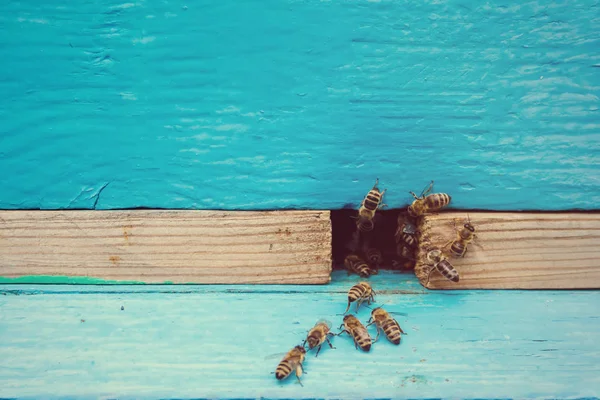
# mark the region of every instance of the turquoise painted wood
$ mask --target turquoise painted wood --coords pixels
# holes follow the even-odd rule
[[[319,318],[329,318],[338,325],[345,307],[345,292],[357,279],[336,271],[332,285],[323,286],[105,286],[1,285],[0,294],[0,397],[35,398],[305,398],[576,398],[600,396],[600,352],[598,347],[600,291],[477,291],[425,292],[415,280],[405,275],[386,273],[373,278],[378,303],[400,314],[396,317],[407,334],[398,348],[383,339],[368,354],[355,350],[350,338],[342,336],[332,339],[336,349],[323,348],[317,359],[309,353],[302,388],[291,379],[279,384],[271,373],[280,359],[265,357],[284,351],[301,342],[308,328]],[[360,320],[367,320],[368,308],[359,311]]]
[[[2,1],[0,7],[0,208],[127,208],[139,206],[173,208],[235,209],[305,208],[334,209],[358,204],[377,176],[388,190],[386,203],[392,207],[405,206],[410,199],[407,190],[419,191],[433,178],[438,189],[452,193],[454,208],[507,209],[596,209],[600,201],[600,111],[600,8],[597,0],[520,2],[448,0],[430,1],[359,1],[281,0],[232,2],[138,1],[111,0],[70,3],[56,0],[32,0],[20,2]]]

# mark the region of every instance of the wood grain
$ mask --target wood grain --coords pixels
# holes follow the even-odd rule
[[[272,374],[280,358],[267,358],[302,342],[309,328],[321,317],[331,320],[336,334],[346,305],[346,292],[358,279],[335,270],[330,285],[154,285],[148,286],[0,285],[0,398],[76,398],[153,398],[284,398],[288,399],[325,398],[349,399],[366,398],[448,398],[565,399],[600,397],[600,354],[598,350],[600,291],[426,291],[412,275],[385,272],[369,279],[377,293],[375,303],[392,312],[406,334],[398,347],[381,337],[367,354],[357,350],[346,335],[332,338],[333,350],[325,345],[316,359],[313,351],[307,354],[302,388],[292,378],[278,383]],[[356,317],[366,322],[371,310],[361,307]]]
[[[0,211],[0,278],[19,278],[18,283],[39,282],[39,277],[90,277],[105,280],[151,283],[281,283],[320,284],[329,282],[331,269],[331,225],[328,211],[296,211],[248,212],[138,210],[134,211]]]
[[[427,287],[433,289],[577,289],[600,288],[600,214],[588,213],[503,213],[473,212],[468,214],[478,236],[469,246],[465,258],[451,258],[450,261],[460,274],[460,281],[455,284],[434,271]],[[431,268],[425,262],[427,250],[432,247],[441,247],[456,236],[456,228],[460,228],[466,222],[467,213],[445,212],[424,217],[420,222],[421,240],[415,272],[423,284],[427,284],[427,275]]]

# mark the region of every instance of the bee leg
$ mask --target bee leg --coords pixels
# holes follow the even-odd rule
[[[419,197],[417,197],[415,193],[411,191],[408,192],[416,199],[419,199]]]
[[[427,277],[427,281],[425,287],[428,287],[430,279],[431,274],[432,274],[435,269],[433,266],[430,270],[430,271]]]
[[[303,385],[299,377],[297,376],[299,375],[296,375],[297,379],[297,381],[303,388]]]
[[[317,357],[321,349],[322,345],[319,345],[319,346],[315,355],[315,357]]]
[[[343,330],[339,333],[336,335],[338,336],[345,332],[346,333],[351,334],[345,329]]]
[[[302,344],[302,347],[305,347],[307,340],[308,339],[305,339]]]
[[[351,303],[352,302],[348,302],[348,304],[347,308],[344,312],[345,315],[346,311],[347,313],[350,307]]]
[[[376,325],[377,335],[374,341],[373,342],[373,343],[377,342],[378,338],[379,340],[380,333],[379,326],[378,328]]]
[[[332,345],[330,341],[329,342],[329,338],[326,338],[328,344],[331,349],[335,349],[334,345],[333,347]]]
[[[447,246],[454,242],[454,239],[453,239],[451,240],[450,240],[445,244],[442,246],[442,249],[446,248]]]

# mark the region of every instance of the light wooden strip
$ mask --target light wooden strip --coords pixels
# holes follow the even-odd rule
[[[169,282],[178,283],[280,283],[321,284],[329,282],[331,269],[331,227],[329,211],[250,211],[246,212],[137,210],[133,211],[0,211],[0,278],[20,278],[19,283],[27,283],[27,277],[41,276],[90,277],[107,280],[153,283]]]
[[[422,283],[431,289],[575,289],[600,288],[600,214],[589,213],[505,213],[479,212],[469,213],[470,222],[475,228],[477,237],[469,246],[465,258],[451,258],[450,261],[460,274],[460,280],[457,284],[444,278],[437,272],[433,272],[427,286],[427,277],[431,267],[425,262],[427,250],[432,247],[441,247],[456,236],[456,229],[461,228],[467,219],[467,212],[447,212],[424,217],[420,222],[421,237],[415,272]]]

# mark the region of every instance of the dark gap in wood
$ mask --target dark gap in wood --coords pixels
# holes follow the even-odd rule
[[[381,252],[383,256],[383,263],[379,268],[383,270],[392,270],[405,271],[412,274],[412,269],[407,270],[401,267],[403,260],[396,253],[396,243],[394,237],[397,227],[397,222],[399,214],[406,211],[406,208],[402,209],[378,210],[375,219],[375,228],[369,236],[361,235],[360,244],[364,243],[364,240],[369,240],[369,247],[377,247]],[[345,270],[344,260],[352,251],[346,246],[352,241],[352,237],[356,229],[356,220],[351,217],[357,216],[357,210],[347,209],[331,210],[332,238],[332,248],[333,270]]]

